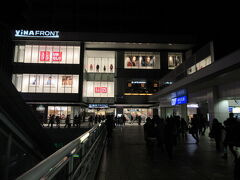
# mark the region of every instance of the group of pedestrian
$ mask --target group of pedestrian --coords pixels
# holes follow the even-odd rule
[[[126,117],[124,115],[118,116],[116,115],[114,118],[114,122],[115,126],[125,126],[126,121]]]
[[[59,128],[60,128],[61,120],[64,120],[65,121],[65,125],[64,128],[70,128],[71,126],[70,115],[68,115],[65,117],[66,116],[61,116],[57,115],[57,116],[53,114],[50,114],[49,117],[48,125],[47,127],[53,128],[53,125],[56,124],[56,127]],[[81,115],[79,114],[80,115],[75,115],[73,121],[73,127],[80,127],[81,123]]]
[[[135,118],[131,115],[129,119],[129,123],[132,124],[133,124],[135,120],[138,124],[139,125],[141,125],[142,120],[142,116],[140,115],[136,115]]]
[[[107,116],[101,115],[94,115],[96,116],[90,115],[88,119],[88,126],[91,127],[95,124],[99,123],[107,118],[105,117]]]
[[[208,127],[208,122],[206,118],[201,114],[195,114],[194,114],[192,119],[191,117],[191,120],[189,124],[189,132],[196,141],[197,144],[199,144],[199,136],[204,135],[205,135],[206,128]]]
[[[234,117],[233,113],[229,113],[229,118],[224,121],[223,124],[218,121],[219,120],[215,118],[212,123],[211,128],[209,135],[209,137],[214,139],[216,143],[216,150],[220,152],[224,151],[223,152],[223,154],[222,158],[227,159],[228,159],[228,149],[229,149],[234,158],[235,167],[234,170],[234,176],[235,180],[240,180],[240,158],[238,153],[237,150],[240,146],[240,121],[236,118]]]
[[[177,139],[181,137],[185,137],[186,136],[187,128],[187,123],[184,119],[179,117],[180,116],[172,116],[165,119],[161,118],[157,115],[153,116],[153,118],[147,117],[146,122],[144,125],[144,136],[148,146],[152,144],[152,139],[156,138],[158,146],[160,147],[163,152],[166,149],[169,158],[171,159],[173,155],[173,147],[177,145]]]

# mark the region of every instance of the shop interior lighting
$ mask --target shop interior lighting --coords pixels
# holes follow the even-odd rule
[[[198,108],[199,107],[198,104],[187,104],[187,107],[190,108]]]

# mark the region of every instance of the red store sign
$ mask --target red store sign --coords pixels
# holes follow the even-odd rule
[[[40,61],[50,61],[50,51],[40,51]],[[62,61],[62,52],[52,52],[52,61]]]
[[[40,51],[40,61],[50,61],[50,51]]]
[[[95,93],[107,93],[107,87],[95,87]]]

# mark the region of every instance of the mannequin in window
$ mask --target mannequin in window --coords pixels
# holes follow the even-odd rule
[[[47,85],[51,85],[51,82],[52,78],[53,77],[49,76],[47,81],[46,84]]]
[[[96,71],[99,72],[99,68],[100,68],[98,64],[96,66]]]
[[[106,66],[104,64],[104,68],[103,69],[105,73],[106,70]]]
[[[133,56],[132,58],[132,62],[133,66],[139,66],[139,64],[136,56]]]
[[[91,63],[90,65],[90,71],[94,70],[93,69],[93,65]]]
[[[113,71],[113,65],[111,63],[110,67],[110,71]]]

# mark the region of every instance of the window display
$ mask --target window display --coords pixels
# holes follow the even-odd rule
[[[168,69],[174,69],[182,63],[182,53],[168,53]]]
[[[197,71],[198,71],[203,68],[211,64],[212,63],[211,58],[211,56],[208,56],[208,57],[199,62],[187,69],[187,74],[191,74]]]
[[[16,45],[15,48],[14,62],[29,63],[49,63],[68,64],[79,64],[80,62],[80,46],[60,46],[40,45]]]
[[[89,81],[84,81],[83,96],[86,97],[114,97],[114,82],[105,82]]]
[[[15,86],[19,92],[40,93],[78,93],[78,91],[79,75],[69,75],[49,74],[14,74],[13,77],[12,81]]]
[[[85,69],[87,72],[98,73],[114,73],[115,71],[114,66],[115,68],[115,51],[86,51],[85,64]]]
[[[125,52],[125,68],[130,69],[134,68],[137,69],[159,69],[160,67],[160,55],[159,53],[143,52]]]
[[[80,113],[80,116],[83,112],[83,109],[81,107],[77,106],[48,106],[48,118],[49,118],[51,114],[52,115],[59,116],[61,121],[59,122],[64,123],[65,123],[65,118],[66,120],[67,115],[70,115],[70,121],[72,121],[75,115],[79,115]]]
[[[153,118],[151,117],[153,117],[153,113],[152,109],[142,108],[124,108],[123,111],[124,115],[129,123],[133,123],[131,121],[131,117],[134,119],[132,120],[137,122],[136,117],[137,116],[141,116],[144,123],[147,117]]]

